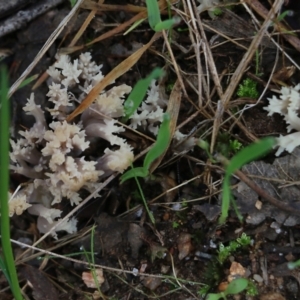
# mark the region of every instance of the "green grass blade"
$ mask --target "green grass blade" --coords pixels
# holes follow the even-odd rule
[[[272,137],[269,137],[262,139],[257,142],[251,144],[240,151],[231,159],[229,164],[226,169],[226,173],[227,172],[231,174],[235,171],[239,169],[244,165],[261,157],[269,152],[274,147],[276,143],[276,139]]]
[[[127,31],[125,31],[123,35],[125,36],[126,35],[132,31],[136,28],[144,21],[145,21],[145,18],[143,18],[133,23],[133,25],[129,27]]]
[[[172,27],[177,24],[182,20],[178,17],[176,17],[166,20],[160,22],[155,25],[154,30],[157,32],[164,30],[168,30],[172,28]]]
[[[145,169],[149,170],[151,163],[161,155],[167,148],[169,144],[171,132],[170,131],[170,117],[169,113],[165,113],[163,121],[159,129],[156,141],[153,146],[149,151],[146,156],[143,165]]]
[[[38,78],[38,74],[34,75],[33,75],[28,78],[27,78],[22,82],[18,88],[19,89],[20,89],[31,83],[33,81],[37,79]]]
[[[131,178],[136,177],[145,177],[149,175],[149,169],[153,161],[159,157],[160,155],[164,153],[168,146],[171,134],[170,131],[170,116],[167,112],[166,114],[165,112],[163,121],[160,127],[158,132],[157,139],[153,146],[149,151],[146,156],[144,160],[143,167],[134,168],[124,173],[121,177],[121,183],[122,183]]]
[[[291,11],[287,10],[283,12],[276,18],[277,23],[278,22],[281,22],[289,13]]]
[[[145,197],[143,191],[139,182],[138,178],[135,175],[135,180],[137,184],[142,200],[145,208],[150,220],[153,225],[155,224],[155,219],[152,212],[151,212],[149,208]]]
[[[126,122],[139,106],[143,100],[147,92],[148,88],[151,83],[152,80],[157,79],[163,76],[164,72],[163,70],[159,68],[155,68],[147,77],[138,81],[129,95],[124,103],[124,115],[123,122]]]
[[[5,67],[1,65],[0,74],[0,85],[1,93],[0,100],[1,102],[0,115],[0,181],[1,185],[0,190],[0,198],[1,228],[0,226],[1,234],[1,240],[4,262],[7,272],[9,275],[10,286],[16,300],[21,300],[22,298],[17,275],[10,239],[10,231],[9,208],[8,201],[9,179],[9,126],[10,122],[9,118],[10,114],[8,95],[8,75]]]
[[[156,25],[161,22],[160,13],[160,12],[157,0],[146,0],[146,4],[148,13],[148,21],[150,26],[154,31]]]
[[[231,160],[227,166],[225,174],[223,181],[222,206],[222,210],[220,218],[218,223],[224,223],[227,217],[230,204],[232,197],[230,186],[230,179],[233,173],[244,165],[266,154],[274,147],[276,143],[276,139],[272,137],[268,137],[261,140],[246,147],[237,153]]]
[[[8,282],[11,287],[11,282],[10,277],[7,270],[5,263],[2,257],[0,257],[0,268]]]
[[[124,173],[121,177],[121,184],[129,179],[136,177],[144,177],[148,176],[149,172],[148,170],[143,167],[139,167],[137,168],[133,168]]]

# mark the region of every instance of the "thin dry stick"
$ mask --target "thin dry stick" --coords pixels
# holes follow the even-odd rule
[[[183,82],[182,76],[181,76],[179,68],[175,58],[171,47],[169,43],[167,35],[165,30],[162,31],[162,32],[166,45],[172,61],[176,74],[182,89],[184,93],[185,97],[188,97],[185,87],[184,83]]]
[[[36,56],[32,63],[30,64],[19,78],[12,86],[9,91],[9,95],[8,93],[9,99],[13,94],[18,88],[23,81],[29,74],[33,69],[39,61],[50,47],[61,32],[76,12],[79,7],[84,0],[79,0],[69,13],[62,21],[50,36]]]
[[[285,203],[273,197],[266,192],[260,187],[253,182],[250,178],[245,175],[242,171],[239,170],[234,173],[239,177],[239,179],[245,183],[260,196],[276,207],[286,212],[288,212],[294,215],[300,216],[300,210]]]
[[[97,9],[95,8],[93,9],[92,9],[84,22],[79,30],[74,37],[69,45],[69,47],[73,47],[77,42],[90,23],[95,16]],[[100,0],[99,2],[98,0],[98,4],[103,4],[104,0]]]
[[[196,57],[197,64],[198,84],[198,104],[199,108],[202,108],[203,104],[202,97],[202,84],[201,84],[203,81],[203,86],[204,92],[206,96],[207,101],[209,101],[209,89],[203,73],[202,67],[200,59],[200,49],[199,51],[201,41],[197,28],[194,15],[194,10],[193,12],[192,6],[189,0],[188,2],[187,0],[189,14],[191,19],[192,28],[192,30],[190,25],[189,27],[188,25],[190,38],[193,46]],[[185,11],[187,12],[187,8],[185,4],[185,2],[183,2]],[[194,34],[195,34],[197,42],[196,42],[194,38]]]
[[[223,106],[222,113],[215,116],[214,128],[213,133],[211,140],[211,144],[210,151],[213,152],[217,136],[219,129],[220,120],[217,118],[222,118],[222,114],[227,108],[230,100],[234,92],[242,77],[244,72],[251,60],[262,39],[267,31],[268,27],[272,24],[272,20],[280,9],[282,5],[284,0],[276,0],[272,8],[269,12],[266,19],[255,37],[250,45],[248,50],[243,57],[239,65],[236,69],[234,73],[231,78],[231,80],[221,100],[221,105]]]
[[[290,55],[277,43],[271,35],[270,33],[266,32],[266,34],[270,39],[272,42],[281,52],[298,70],[300,70],[300,66],[296,63],[294,59],[292,59]],[[255,16],[249,8],[244,2],[243,4],[246,10],[255,22],[255,23],[259,25],[260,24],[256,17]]]
[[[209,68],[212,75],[212,78],[214,82],[214,84],[217,90],[219,97],[222,98],[223,96],[223,92],[222,88],[218,74],[217,70],[212,53],[210,47],[210,46],[205,33],[202,21],[201,22],[200,16],[199,14],[195,15],[197,16],[198,25],[200,30],[200,34],[203,40],[202,47],[203,45],[204,55],[208,56],[206,58],[206,60],[208,63]],[[205,46],[205,50],[204,48]]]
[[[249,47],[248,51],[246,52],[239,65],[232,76],[230,83],[224,94],[223,98],[221,99],[225,109],[226,109],[231,98],[245,70],[252,59],[253,56],[268,28],[271,24],[273,19],[276,14],[280,9],[282,5],[284,0],[276,0],[272,8],[269,12],[267,18],[264,22],[259,31],[253,40]]]
[[[246,39],[244,38],[231,38],[225,34],[208,25],[208,24],[203,23],[204,28],[205,28],[210,31],[213,32],[227,40],[226,42],[231,42],[232,43],[245,50],[249,49],[245,46],[237,42],[237,41]],[[224,42],[216,45],[216,47],[218,47],[224,43],[226,43]],[[212,46],[211,49],[213,48]]]
[[[83,99],[81,103],[66,119],[67,122],[69,122],[84,111],[84,110],[88,108],[95,99],[107,86],[113,82],[118,78],[129,70],[132,66],[136,64],[136,63],[144,53],[162,34],[158,32],[153,35],[153,36],[149,42],[140,48],[119,64],[100,81],[93,87],[87,96]]]
[[[144,7],[140,8],[142,9],[138,8],[138,11],[143,10],[137,14],[129,20],[121,24],[115,28],[101,35],[90,42],[86,44],[79,46],[75,46],[72,48],[73,52],[83,49],[83,48],[88,47],[96,43],[113,36],[123,31],[132,24],[137,21],[139,21],[142,19],[147,18],[147,9]],[[161,12],[163,10],[167,7],[168,3],[164,0],[159,0],[158,4]],[[171,0],[171,4],[176,2],[178,0]],[[95,3],[92,7],[96,7],[99,5]],[[59,49],[63,52],[67,50],[65,49],[61,48],[63,49]],[[120,10],[120,5],[116,7]],[[98,6],[103,7],[103,4]],[[67,52],[70,53],[70,51]]]
[[[18,241],[11,238],[11,242],[17,245],[21,246],[25,248],[31,249],[39,252],[42,254],[50,255],[54,257],[60,258],[66,260],[83,265],[87,265],[90,266],[90,262],[82,261],[65,256],[49,251],[32,246]],[[106,266],[102,265],[94,264],[93,266],[96,268],[101,268],[105,270],[117,272],[117,273],[121,272],[134,275],[135,276],[142,276],[149,277],[166,279],[167,278],[171,278],[171,276],[165,275],[160,275],[145,273],[137,273],[134,271],[125,270]],[[190,281],[180,278],[176,279],[182,282],[190,282]]]
[[[284,39],[290,43],[296,50],[300,52],[300,42],[299,38],[295,35],[291,34],[289,34],[290,30],[285,26],[281,23],[275,20],[274,25],[277,31],[283,33],[282,35]],[[246,3],[253,9],[263,18],[267,20],[268,20],[268,10],[257,0],[246,0]]]

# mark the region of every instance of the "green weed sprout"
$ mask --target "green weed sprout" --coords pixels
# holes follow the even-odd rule
[[[206,295],[208,291],[218,283],[221,278],[222,269],[225,263],[231,255],[233,255],[240,249],[248,247],[251,243],[251,238],[244,232],[240,237],[234,240],[230,241],[226,247],[222,242],[219,246],[219,249],[216,256],[209,262],[208,268],[204,276],[205,280],[205,285],[199,290],[198,295]],[[257,291],[255,284],[249,279],[246,291],[247,295],[256,295]],[[217,294],[212,294],[211,298],[206,299],[215,299],[224,298],[224,294],[221,293]],[[228,290],[226,290],[228,295]]]
[[[244,148],[235,155],[229,162],[226,167],[225,173],[222,186],[223,190],[222,199],[221,215],[219,219],[219,223],[224,224],[228,216],[228,213],[230,202],[235,206],[235,202],[233,200],[230,187],[230,179],[233,173],[244,165],[266,154],[274,147],[276,143],[276,139],[272,137],[267,137],[256,142]],[[224,158],[219,156],[218,160],[224,162]],[[238,214],[239,218],[243,218]]]
[[[250,78],[246,78],[239,86],[237,93],[238,96],[241,97],[247,97],[256,99],[259,95],[257,88],[257,82],[256,82]]]
[[[170,117],[169,113],[165,113],[163,117],[163,121],[159,129],[158,133],[157,138],[153,146],[149,151],[146,156],[144,160],[143,167],[133,168],[124,173],[121,177],[121,183],[122,183],[133,177],[145,177],[149,175],[149,169],[153,161],[159,157],[167,149],[170,138],[171,133],[170,132]]]
[[[230,241],[229,245],[227,246],[225,246],[221,243],[219,247],[218,255],[217,259],[220,264],[223,264],[229,257],[231,255],[238,250],[238,248],[242,247],[246,247],[250,245],[251,241],[251,238],[244,233],[243,233],[241,237],[236,239],[237,240]]]
[[[19,285],[10,239],[10,231],[9,208],[8,201],[9,179],[9,126],[10,122],[9,117],[10,115],[8,95],[8,75],[6,70],[3,65],[0,70],[0,86],[1,92],[0,99],[1,103],[0,108],[0,149],[1,153],[0,158],[0,181],[1,185],[0,190],[0,211],[1,217],[0,226],[1,236],[1,242],[3,257],[0,257],[0,267],[7,279],[14,296],[16,300],[20,300],[23,299]]]
[[[248,280],[244,278],[239,278],[230,282],[227,288],[224,292],[208,294],[207,299],[208,300],[214,300],[223,299],[227,299],[225,296],[238,294],[246,289],[248,285]]]
[[[146,4],[148,13],[148,21],[150,26],[155,32],[159,32],[159,31],[171,29],[172,27],[180,22],[180,18],[175,16],[173,18],[162,21],[160,16],[160,12],[157,0],[146,0]]]
[[[220,153],[227,158],[232,156],[242,149],[243,145],[239,141],[235,139],[231,139],[231,136],[226,132],[224,133],[220,133],[218,136],[217,143],[215,148],[216,152]]]
[[[155,68],[147,77],[138,81],[129,95],[124,103],[124,115],[123,122],[126,122],[139,106],[143,100],[147,92],[147,90],[152,80],[157,79],[163,76],[164,72],[161,68]]]

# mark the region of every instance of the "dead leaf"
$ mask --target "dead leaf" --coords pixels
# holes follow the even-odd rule
[[[230,269],[230,273],[227,279],[228,281],[229,282],[230,282],[235,279],[242,277],[244,277],[244,276],[246,272],[245,268],[239,263],[235,262],[232,262]]]
[[[270,292],[270,293],[260,296],[260,298],[258,299],[263,300],[285,300],[287,299],[280,294],[275,292]]]
[[[181,260],[188,256],[191,252],[193,248],[191,241],[191,234],[185,233],[181,233],[177,241],[178,248],[179,252],[178,258]]]
[[[156,289],[162,282],[161,278],[150,277],[146,277],[143,281],[143,285],[152,291],[156,290]]]
[[[100,269],[96,269],[93,271],[87,272],[83,272],[82,275],[82,279],[87,287],[90,288],[98,288],[105,280],[103,276],[103,270],[99,268]]]
[[[155,33],[151,40],[145,45],[139,49],[119,64],[98,83],[97,83],[86,97],[81,103],[67,118],[67,122],[69,122],[78,115],[88,108],[96,98],[107,86],[113,82],[118,78],[129,70],[140,58],[145,51],[151,46],[154,41],[160,37],[161,33]]]

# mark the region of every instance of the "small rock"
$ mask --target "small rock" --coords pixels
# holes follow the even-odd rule
[[[152,291],[156,290],[156,289],[162,282],[161,278],[147,277],[143,280],[143,285],[148,288]]]
[[[263,282],[263,278],[258,274],[254,274],[253,277],[253,278],[256,282],[261,283]]]
[[[191,243],[191,235],[187,233],[181,233],[179,237],[177,242],[179,253],[178,258],[181,260],[188,256],[192,250],[193,248],[193,247]]]

